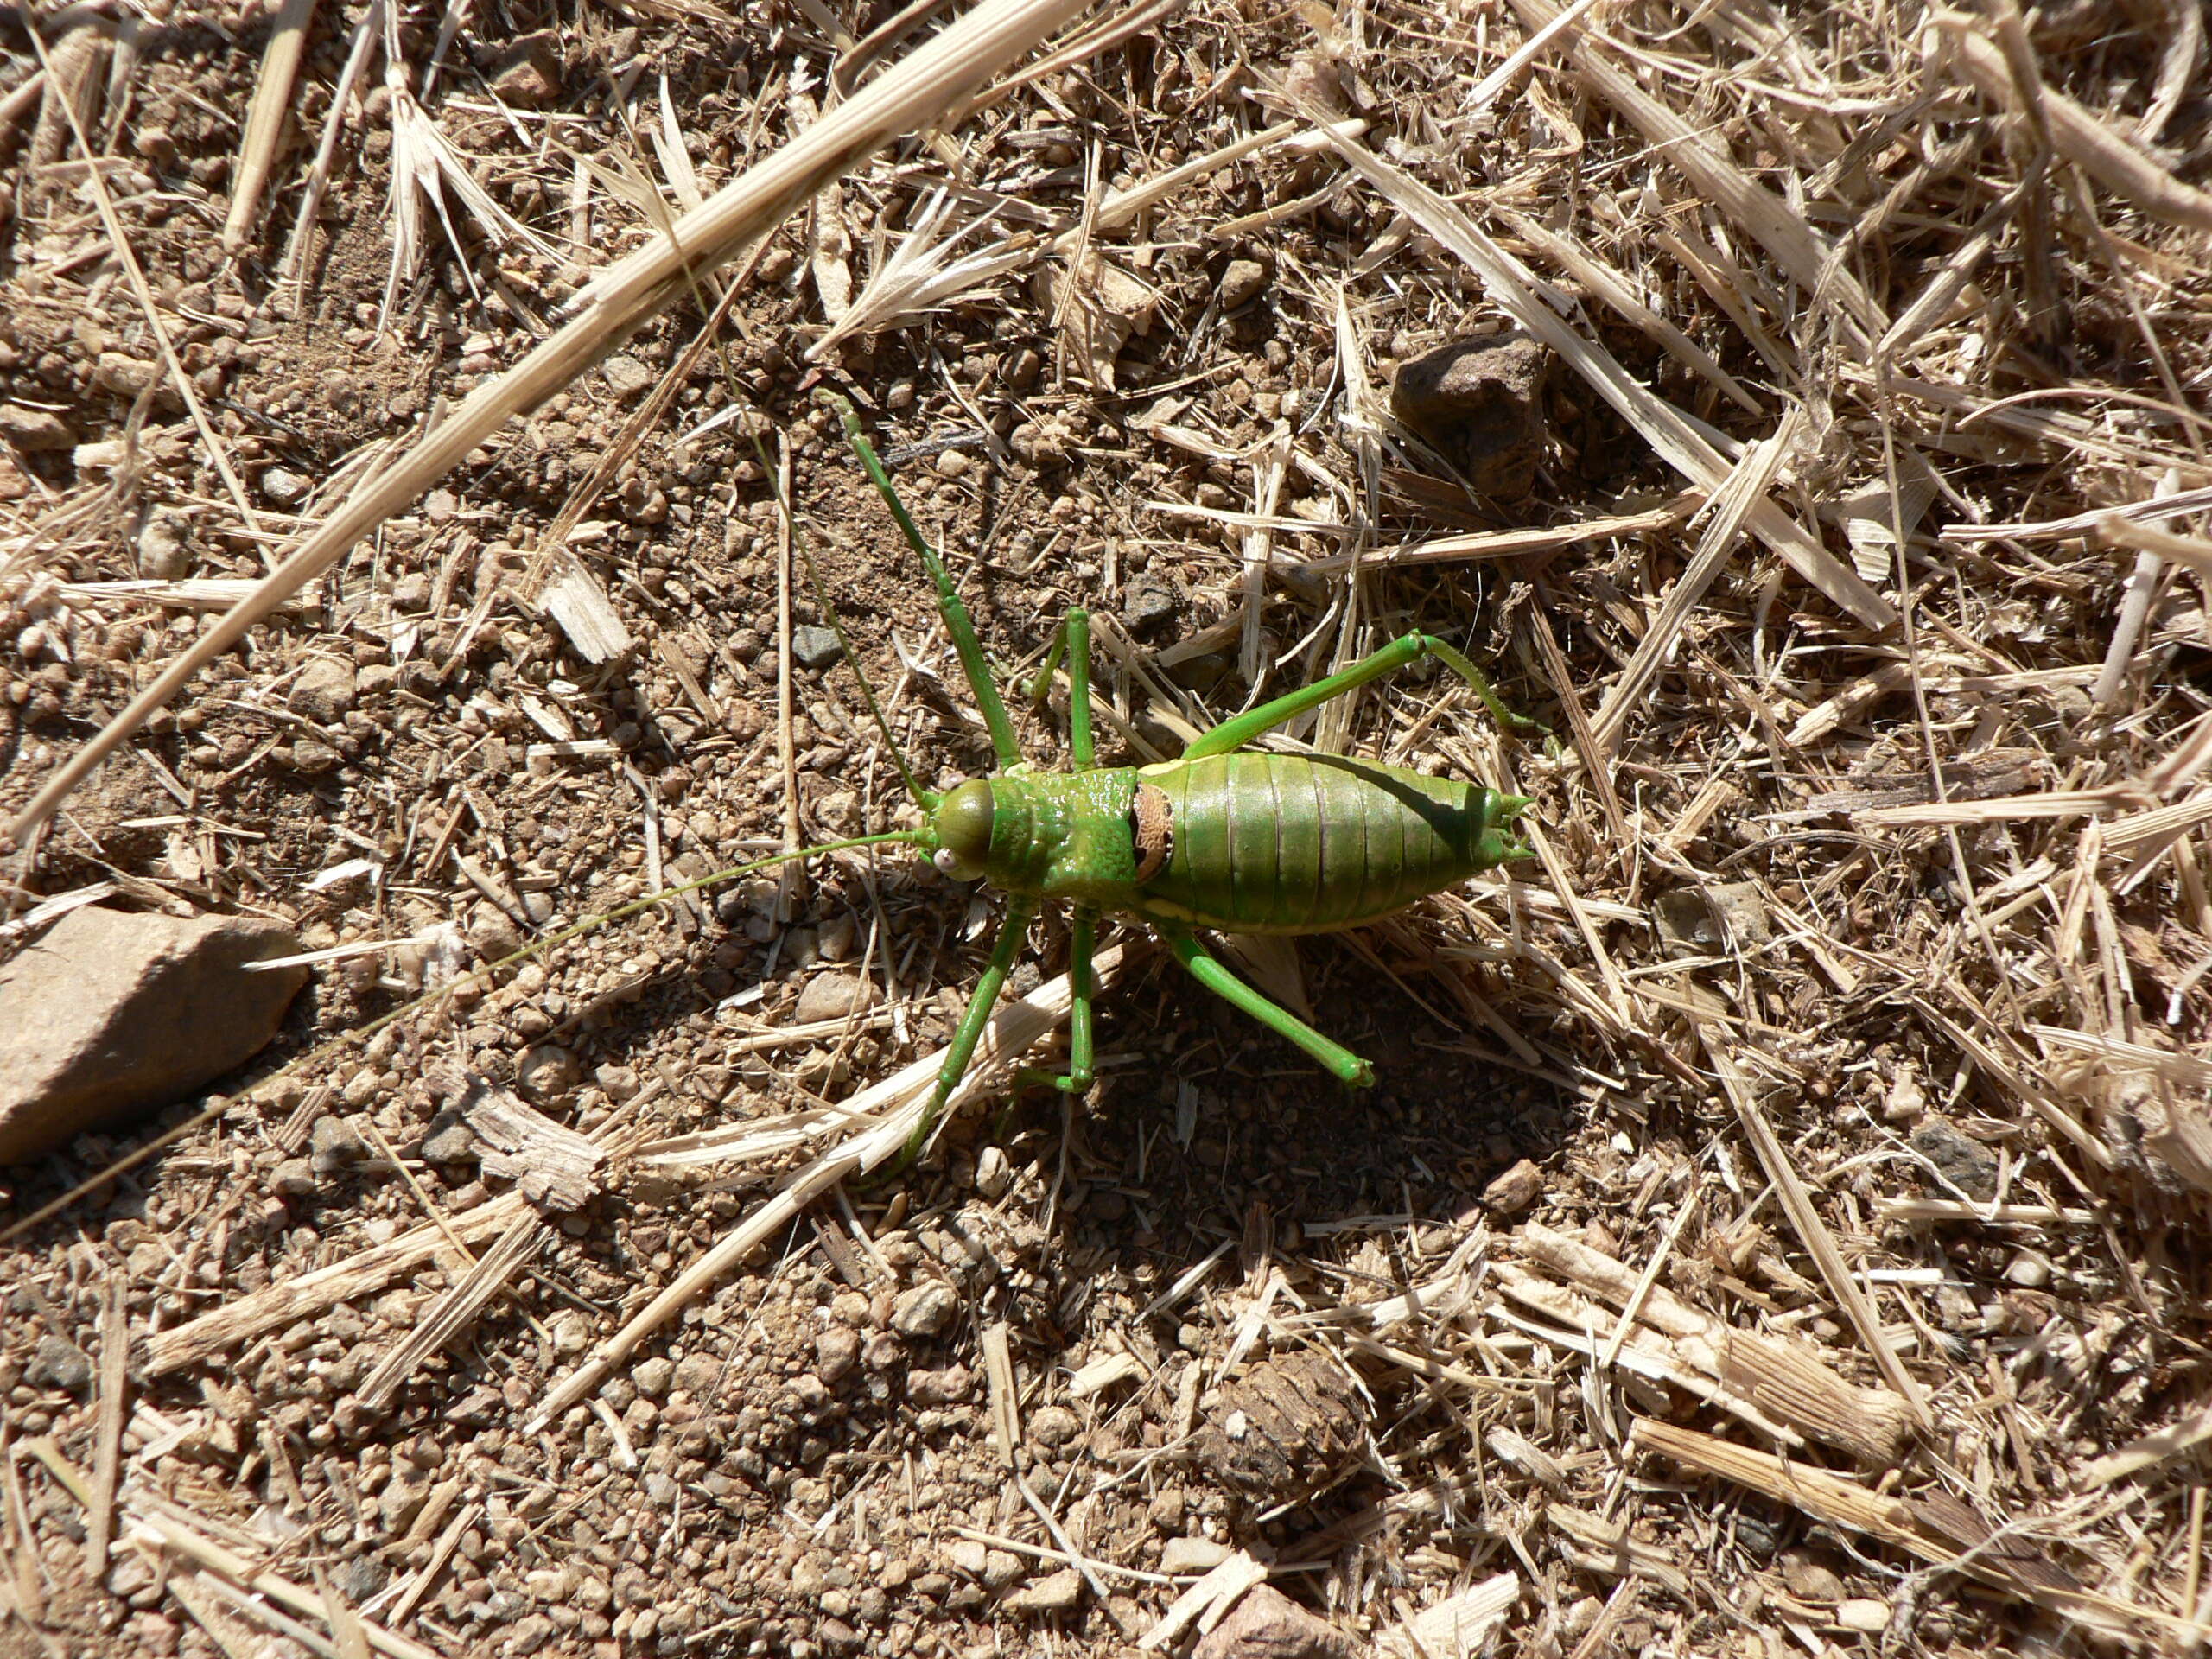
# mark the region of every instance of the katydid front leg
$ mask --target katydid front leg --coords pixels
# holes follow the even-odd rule
[[[1010,895],[989,960],[957,1027],[938,1077],[929,1105],[895,1161],[882,1173],[885,1179],[903,1173],[918,1158],[951,1095],[967,1072],[983,1028],[1039,908],[1036,900],[1023,894]]]

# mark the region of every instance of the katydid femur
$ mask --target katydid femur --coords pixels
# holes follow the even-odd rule
[[[1370,921],[1530,850],[1511,827],[1530,802],[1525,797],[1348,756],[1246,752],[1244,746],[1294,716],[1427,656],[1461,677],[1503,726],[1534,727],[1506,709],[1478,669],[1446,641],[1419,631],[1403,635],[1348,669],[1249,710],[1198,735],[1176,760],[1129,768],[1096,766],[1090,720],[1088,611],[1070,607],[1035,683],[1039,698],[1063,659],[1069,679],[1070,772],[1035,772],[1025,762],[971,620],[942,561],[907,512],[849,404],[833,397],[855,449],[933,582],[939,610],[992,741],[997,771],[939,794],[919,787],[848,645],[845,652],[924,821],[919,828],[882,837],[912,844],[955,880],[983,880],[1007,894],[1005,912],[986,967],[959,1022],[904,1162],[918,1154],[963,1074],[1031,922],[1046,900],[1071,906],[1068,1069],[1036,1079],[1067,1093],[1085,1090],[1095,1078],[1092,955],[1102,914],[1146,922],[1198,982],[1296,1046],[1349,1086],[1371,1085],[1372,1065],[1237,978],[1198,941],[1195,929],[1281,935],[1340,930]]]

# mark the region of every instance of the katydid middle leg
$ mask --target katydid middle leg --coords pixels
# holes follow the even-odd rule
[[[1024,1068],[1020,1080],[1071,1094],[1084,1092],[1095,1079],[1094,954],[1096,944],[1098,912],[1078,905],[1072,912],[1069,963],[1071,1007],[1068,1071],[1058,1075],[1039,1069]],[[1089,613],[1084,607],[1071,607],[1040,667],[1031,696],[1040,702],[1050,685],[1052,672],[1065,653],[1070,684],[1069,746],[1072,763],[1077,771],[1090,771],[1096,763],[1090,703]]]

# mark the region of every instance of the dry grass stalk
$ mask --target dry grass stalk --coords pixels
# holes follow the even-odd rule
[[[1306,110],[1351,168],[1458,257],[1479,277],[1492,300],[1525,331],[1550,347],[1649,442],[1653,449],[1698,487],[1715,494],[1725,486],[1729,467],[1697,426],[1651,393],[1599,343],[1573,333],[1529,286],[1512,261],[1462,212],[1428,188],[1328,127],[1321,117]],[[1897,619],[1891,605],[1772,504],[1760,504],[1749,515],[1750,527],[1808,582],[1877,632],[1886,631]]]
[[[452,1343],[534,1256],[553,1233],[549,1224],[534,1213],[518,1216],[495,1243],[423,1313],[404,1340],[385,1356],[360,1384],[357,1395],[366,1412],[379,1413],[388,1408],[401,1387],[426,1361]]]
[[[1814,1344],[1799,1338],[1734,1329],[1654,1285],[1644,1289],[1634,1318],[1667,1335],[1674,1350],[1762,1414],[1824,1443],[1846,1449],[1867,1465],[1884,1467],[1895,1462],[1910,1442],[1915,1420],[1910,1405],[1893,1392],[1853,1386],[1839,1376]],[[1637,1287],[1625,1265],[1555,1230],[1531,1222],[1516,1236],[1527,1257],[1618,1307],[1629,1307]]]
[[[1647,1418],[1637,1421],[1630,1438],[1633,1448],[1662,1454],[1687,1467],[1744,1484],[1849,1533],[1866,1535],[2028,1601],[2108,1640],[2194,1640],[2202,1629],[2195,1622],[2081,1587],[2040,1549],[2010,1529],[1993,1530],[1958,1498],[1911,1499],[1883,1496],[1836,1476],[1770,1454],[1742,1448],[1690,1429]]]
[[[423,1224],[380,1246],[260,1291],[149,1338],[145,1364],[149,1376],[157,1376],[207,1358],[251,1337],[376,1291],[454,1248],[454,1240],[469,1246],[510,1227],[530,1212],[519,1193],[507,1193],[435,1224]]]
[[[1766,1174],[1802,1242],[1810,1253],[1834,1302],[1845,1313],[1880,1373],[1902,1400],[1917,1427],[1934,1426],[1924,1391],[1905,1366],[1887,1337],[1872,1306],[1814,1204],[1797,1171],[1751,1090],[1750,1080],[1732,1053],[1732,1043],[1715,1025],[1700,1022],[1700,1037]]]
[[[222,231],[225,250],[234,256],[245,247],[250,229],[257,216],[276,147],[291,110],[294,82],[315,14],[315,0],[283,0],[264,50],[255,92],[241,142],[232,201]]]
[[[264,1600],[334,1626],[337,1619],[322,1597],[270,1571],[258,1569],[251,1560],[209,1539],[168,1514],[149,1513],[137,1517],[133,1541],[149,1552],[179,1557],[207,1575],[211,1581],[236,1594],[235,1605],[245,1610],[258,1610]],[[377,1623],[358,1619],[359,1631],[375,1650],[393,1659],[440,1659],[435,1651]]]
[[[1480,1651],[1519,1605],[1523,1587],[1519,1575],[1505,1572],[1471,1585],[1377,1634],[1376,1649],[1389,1659],[1433,1659],[1433,1656],[1468,1654]]]

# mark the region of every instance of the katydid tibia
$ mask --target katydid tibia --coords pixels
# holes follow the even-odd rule
[[[953,880],[985,881],[1007,895],[1003,920],[902,1163],[918,1154],[967,1066],[1031,922],[1046,900],[1071,906],[1070,1034],[1066,1071],[1034,1079],[1069,1093],[1088,1089],[1096,1075],[1091,956],[1103,914],[1147,923],[1198,982],[1290,1041],[1349,1086],[1371,1085],[1371,1065],[1236,977],[1199,940],[1195,930],[1289,934],[1338,930],[1370,921],[1530,850],[1512,828],[1528,798],[1347,756],[1249,752],[1244,746],[1294,716],[1424,658],[1434,657],[1465,681],[1503,726],[1534,727],[1506,709],[1478,668],[1446,641],[1417,631],[1395,639],[1351,667],[1213,727],[1173,760],[1136,767],[1097,767],[1090,724],[1088,612],[1070,607],[1035,683],[1039,697],[1063,660],[1069,679],[1070,772],[1036,772],[1021,760],[1005,705],[947,569],[906,510],[849,404],[834,398],[855,449],[931,577],[943,619],[993,743],[997,770],[939,794],[921,788],[893,741],[863,675],[862,691],[924,818],[920,827],[883,837],[912,845]]]

